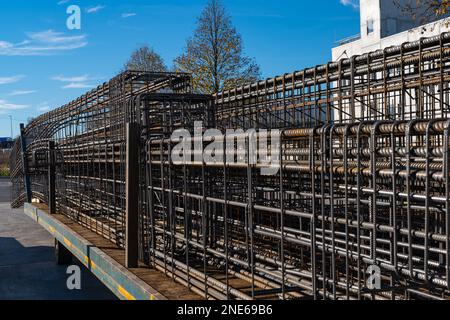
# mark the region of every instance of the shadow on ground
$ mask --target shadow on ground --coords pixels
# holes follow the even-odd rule
[[[51,235],[38,224],[24,214],[22,209],[11,210],[9,202],[10,198],[10,184],[8,179],[0,179],[0,300],[110,300],[116,298],[95,276],[74,258],[74,263],[81,267],[81,290],[68,290],[66,284],[68,275],[66,274],[67,266],[59,266],[55,263],[54,254],[54,240]]]
[[[71,290],[67,289],[66,283],[68,275],[66,274],[67,266],[58,266],[54,261],[54,252],[52,247],[43,246],[31,247],[24,247],[19,242],[12,238],[4,238],[0,237],[0,299],[30,299],[45,300],[49,299],[54,300],[84,300],[88,299],[99,300],[104,300],[115,299],[115,296],[101,283],[83,266],[75,259],[73,264],[79,265],[81,269],[81,290]]]

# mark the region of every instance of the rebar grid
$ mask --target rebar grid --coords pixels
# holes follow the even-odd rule
[[[254,83],[219,93],[215,96],[217,108],[217,125],[222,128],[296,128],[313,127],[333,123],[352,123],[370,120],[402,120],[447,118],[450,111],[449,80],[450,34],[444,33],[442,35],[413,42],[334,62]]]
[[[259,82],[217,94],[214,98],[191,93],[189,75],[126,72],[67,105],[36,119],[24,129],[14,148],[11,164],[14,186],[13,207],[27,201],[27,177],[32,198],[48,203],[49,140],[56,141],[56,210],[125,248],[125,172],[130,165],[139,169],[139,259],[208,299],[448,299],[450,286],[449,149],[449,83],[450,34],[443,35]],[[241,133],[241,147],[233,141],[234,161],[210,161],[200,158],[212,140],[220,141],[221,137],[184,139],[192,148],[183,162],[174,162],[171,155],[179,140],[170,136],[177,129],[203,133],[207,128],[230,129],[281,129],[281,145],[268,143],[267,150],[270,157],[279,151],[282,160],[269,166],[278,172],[270,177],[260,173],[268,164],[249,162],[249,134]],[[130,122],[138,123],[140,128],[139,159],[136,164],[126,164],[126,125]],[[373,288],[368,281],[374,268],[379,270],[380,286]],[[213,153],[224,156],[229,151],[224,144]],[[264,133],[255,134],[261,149]]]

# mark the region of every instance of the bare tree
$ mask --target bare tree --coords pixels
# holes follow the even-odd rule
[[[250,82],[257,80],[260,76],[260,69],[255,60],[244,55],[242,41],[241,37],[232,24],[230,18],[220,0],[210,0],[198,19],[197,23],[197,27],[193,36],[188,40],[185,53],[175,59],[174,63],[177,71],[188,72],[193,74],[193,86],[196,91],[211,94]]]
[[[450,0],[394,0],[394,3],[405,13],[411,16],[416,20],[423,24],[436,20],[437,17],[445,16],[449,13],[450,5]]]
[[[133,52],[129,61],[125,64],[125,69],[130,70],[138,71],[157,72],[167,72],[167,67],[164,62],[161,56],[158,54],[151,48],[147,46],[145,46],[138,49]]]

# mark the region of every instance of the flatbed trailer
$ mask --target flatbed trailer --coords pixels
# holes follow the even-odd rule
[[[108,240],[76,223],[65,216],[58,214],[50,215],[46,205],[35,203],[25,203],[24,208],[24,213],[45,228],[55,239],[56,245],[63,246],[60,250],[67,250],[86,267],[109,289],[121,300],[203,300],[200,296],[192,292],[188,288],[177,283],[163,273],[142,264],[137,268],[129,269],[125,268],[125,250],[119,247]]]

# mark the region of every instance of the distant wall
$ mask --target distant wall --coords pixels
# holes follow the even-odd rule
[[[423,24],[423,17],[425,17],[425,6],[422,11],[418,10],[416,19],[413,18],[410,13],[404,12],[399,6],[395,4],[393,0],[380,0],[381,32],[381,38],[386,37],[411,29],[419,27]],[[449,15],[437,16],[433,14],[430,17],[428,12],[427,15],[428,23],[437,21]],[[408,3],[408,0],[399,0],[399,4],[404,4]],[[372,0],[363,0],[366,1],[374,1]]]
[[[381,14],[380,8],[380,4],[379,0],[360,0],[360,27],[361,39],[372,38],[379,39],[381,34],[381,25],[380,21],[381,19],[380,12]],[[368,32],[369,24],[372,20],[373,24],[373,32],[371,33]]]
[[[435,36],[445,32],[450,32],[449,24],[447,24],[445,19],[399,33],[387,37],[376,39],[375,37],[371,39],[369,38],[361,39],[332,49],[332,58],[334,62],[343,58],[348,58],[355,55],[360,55],[374,51],[384,49],[391,46],[396,46],[408,42],[413,42],[423,38]]]

